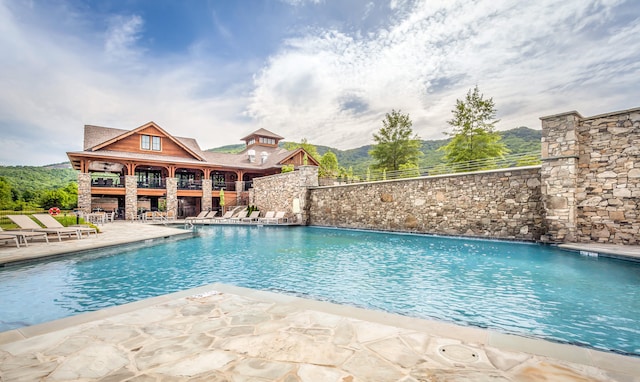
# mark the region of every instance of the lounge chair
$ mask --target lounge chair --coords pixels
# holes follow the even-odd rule
[[[67,228],[76,229],[81,237],[85,232],[88,238],[92,232],[95,235],[97,235],[97,230],[94,228],[86,226],[81,226],[77,225],[66,227],[64,226],[54,218],[50,215],[46,214],[34,214],[33,216],[39,221],[47,228],[53,228],[60,229]]]
[[[79,231],[75,229],[66,227],[62,228],[43,228],[40,226],[27,215],[5,215],[13,222],[19,227],[24,230],[36,231],[37,232],[55,233],[58,237],[59,241],[62,241],[62,236],[73,237],[71,236],[75,235],[77,239],[81,239],[81,235]]]
[[[0,242],[2,242],[6,243],[10,241],[13,241],[18,249],[19,248],[20,248],[19,240],[17,236],[10,235],[6,234],[0,234]]]
[[[287,218],[285,218],[285,213],[284,211],[280,211],[276,213],[274,217],[266,220],[264,222],[268,224],[271,223],[278,224],[282,222],[286,222],[287,220]]]
[[[208,215],[210,211],[203,210],[196,216],[187,217],[185,218],[185,222],[194,222],[197,220],[203,219],[204,217]]]
[[[249,212],[248,210],[243,210],[240,212],[235,216],[229,219],[229,222],[232,223],[239,223],[245,218],[246,218]]]
[[[224,223],[229,221],[232,217],[233,215],[233,211],[227,211],[224,215],[218,218],[214,218],[214,222],[220,223]]]
[[[28,246],[27,238],[35,239],[33,238],[43,238],[49,244],[47,232],[38,232],[19,230],[13,230],[5,231],[0,226],[0,234],[4,236],[9,235],[17,237],[19,242],[21,242]]]
[[[250,223],[258,220],[260,212],[261,211],[252,211],[250,215],[246,217],[241,219],[241,220],[244,224],[244,222]]]
[[[267,211],[264,217],[258,219],[258,222],[261,223],[268,223],[269,221],[269,220],[273,219],[275,215],[275,211]]]

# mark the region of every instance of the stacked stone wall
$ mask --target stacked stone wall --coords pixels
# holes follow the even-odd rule
[[[261,215],[268,211],[284,211],[289,221],[298,221],[303,224],[307,224],[309,218],[308,187],[316,187],[318,184],[318,168],[314,166],[300,166],[296,171],[258,178],[255,178],[253,182],[253,188],[250,193],[250,202],[258,207],[259,211],[264,211]],[[296,200],[300,208],[300,212],[294,211],[294,200]]]
[[[640,108],[582,119],[578,129],[579,152],[576,197],[577,210],[576,215],[576,241],[622,244],[640,244]]]
[[[542,204],[540,188],[540,168],[536,166],[498,171],[473,173],[382,182],[364,183],[340,186],[314,188],[310,190],[310,214],[309,221],[311,225],[366,229],[512,239],[536,241],[542,233]]]

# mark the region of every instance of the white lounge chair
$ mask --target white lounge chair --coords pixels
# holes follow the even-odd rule
[[[229,221],[229,219],[231,219],[233,215],[233,211],[227,211],[224,215],[218,218],[214,218],[214,222],[219,223],[225,223]]]
[[[252,211],[250,215],[246,217],[241,220],[244,223],[250,223],[258,220],[260,212],[261,211]]]
[[[232,223],[240,223],[243,219],[247,217],[248,213],[248,210],[243,210],[240,212],[235,216],[229,219],[229,222]]]
[[[287,221],[287,218],[285,218],[285,212],[283,211],[277,211],[273,218],[268,218],[270,219],[265,220],[265,223],[269,224],[271,223],[278,224],[282,222],[283,223]]]
[[[272,219],[273,219],[275,215],[275,211],[267,211],[264,217],[259,218],[258,221],[260,223],[267,223]]]
[[[48,245],[48,236],[46,232],[39,232],[20,230],[11,230],[5,231],[0,226],[0,234],[4,236],[10,235],[18,238],[18,241],[25,244],[25,246],[29,246],[27,240],[29,238],[33,240],[35,238],[43,238]]]
[[[79,231],[75,229],[66,227],[62,228],[43,228],[41,227],[27,215],[5,215],[22,229],[25,230],[50,233],[55,233],[58,237],[59,241],[62,241],[62,236],[71,237],[75,235],[77,239],[81,239],[81,235]]]
[[[196,216],[187,217],[185,218],[185,222],[193,222],[191,221],[202,219],[209,214],[209,211],[203,210]]]
[[[12,241],[14,242],[17,248],[20,248],[19,240],[17,236],[10,235],[6,234],[0,234],[0,242],[2,242],[6,243]]]
[[[86,226],[80,226],[76,225],[67,227],[64,226],[54,218],[50,215],[46,214],[34,214],[33,216],[39,221],[47,228],[62,229],[67,228],[76,229],[81,237],[84,232],[88,237],[92,233],[97,236],[97,230],[94,228]]]

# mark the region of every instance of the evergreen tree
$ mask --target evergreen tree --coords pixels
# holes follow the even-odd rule
[[[339,167],[337,158],[335,154],[331,151],[327,151],[321,158],[319,162],[320,165],[319,170],[319,177],[332,178],[337,177],[339,172]]]
[[[399,111],[393,110],[391,113],[387,113],[383,123],[383,127],[373,136],[376,144],[369,152],[376,162],[374,168],[392,171],[397,171],[401,165],[408,164],[417,164],[419,159],[423,155],[420,150],[421,144],[420,138],[414,133],[411,127],[412,123],[408,114],[403,114]]]
[[[505,145],[501,141],[501,135],[493,129],[498,120],[495,119],[496,113],[495,105],[492,98],[485,99],[476,85],[473,90],[469,90],[464,101],[456,100],[456,108],[452,110],[453,118],[447,123],[453,127],[453,133],[444,133],[452,137],[450,142],[438,149],[445,152],[445,160],[450,164],[500,157],[509,152]],[[489,165],[481,165],[476,169],[486,169],[492,167]]]

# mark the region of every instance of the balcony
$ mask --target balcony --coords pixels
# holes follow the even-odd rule
[[[202,190],[202,181],[200,180],[182,180],[177,182],[177,189],[182,190]]]
[[[147,189],[165,189],[166,187],[166,183],[165,179],[148,179],[150,180],[143,181],[139,181],[137,182],[137,186],[138,188]]]
[[[122,177],[118,178],[100,178],[92,179],[91,182],[91,187],[97,187],[114,188],[112,187],[122,188],[124,187],[124,183]]]

